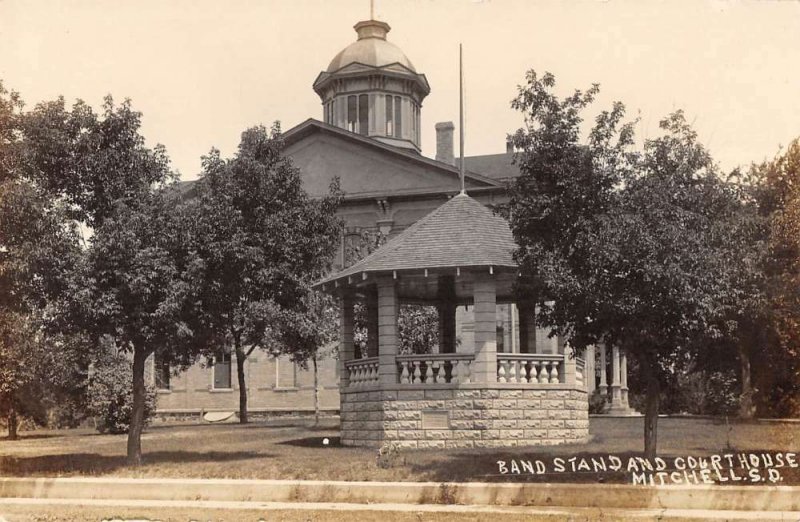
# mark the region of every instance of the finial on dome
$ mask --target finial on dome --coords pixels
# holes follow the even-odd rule
[[[388,23],[375,20],[359,21],[354,27],[358,36],[358,40],[369,38],[378,38],[386,41],[386,35],[391,29]]]

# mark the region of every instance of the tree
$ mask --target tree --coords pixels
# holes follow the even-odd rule
[[[79,99],[68,111],[63,97],[51,102],[40,103],[22,117],[19,124],[24,141],[20,164],[26,178],[33,181],[54,198],[59,199],[70,212],[70,218],[96,228],[111,213],[119,200],[131,201],[139,198],[141,192],[176,177],[169,171],[169,163],[164,146],[158,145],[151,149],[145,146],[144,138],[140,133],[141,113],[133,110],[130,99],[117,106],[109,94],[104,100],[101,115],[96,114],[90,106]]]
[[[276,328],[275,320],[278,314],[304,310],[307,304],[307,285],[328,269],[333,251],[337,244],[341,225],[335,214],[340,198],[337,180],[332,185],[329,195],[320,199],[311,198],[303,189],[299,171],[282,153],[283,144],[277,124],[269,131],[263,127],[255,127],[244,131],[236,157],[224,161],[215,149],[204,160],[204,170],[193,201],[198,223],[201,228],[199,253],[203,261],[202,306],[216,338],[231,346],[236,356],[240,404],[239,417],[241,423],[247,423],[247,387],[245,379],[245,362],[256,348],[266,349],[270,330]],[[297,346],[298,354],[309,354],[308,345]]]
[[[786,149],[772,160],[751,167],[744,178],[765,231],[757,245],[758,262],[750,264],[759,274],[757,299],[751,310],[746,339],[749,343],[742,352],[742,382],[748,383],[751,363],[756,389],[749,393],[758,401],[750,401],[741,408],[751,415],[758,406],[763,415],[793,416],[800,410],[800,359],[797,347],[800,343],[800,139],[795,139]],[[758,357],[750,357],[757,352]]]
[[[146,402],[145,361],[155,353],[175,367],[187,367],[214,341],[205,328],[206,322],[199,305],[198,279],[203,267],[195,246],[195,217],[185,205],[176,204],[175,197],[168,189],[142,193],[130,204],[118,202],[112,212],[95,231],[83,268],[85,289],[77,293],[76,300],[84,306],[83,312],[89,331],[112,338],[118,351],[132,355],[132,380],[133,402],[127,449],[128,462],[133,466],[141,463],[141,434],[144,427]]]
[[[18,94],[6,91],[0,83],[0,412],[6,416],[10,440],[17,438],[17,414],[41,414],[40,407],[48,394],[48,383],[55,392],[68,376],[74,376],[73,357],[56,338],[52,329],[58,318],[58,302],[65,292],[71,267],[79,255],[76,228],[68,218],[63,206],[26,175],[23,157],[28,148],[21,138],[22,104]]]
[[[734,252],[726,243],[731,214],[738,209],[732,189],[717,177],[715,164],[679,111],[660,122],[664,135],[646,141],[642,153],[632,153],[633,123],[623,123],[624,107],[619,103],[599,114],[585,144],[580,141],[581,112],[592,103],[598,87],[560,99],[551,92],[556,81],[549,73],[540,78],[532,70],[512,105],[525,113],[526,126],[513,137],[521,176],[513,183],[508,211],[512,230],[520,247],[515,254],[522,274],[517,290],[538,302],[542,310],[540,320],[579,351],[592,344],[617,345],[635,358],[647,382],[644,446],[646,456],[655,457],[660,387],[674,362],[708,344],[708,340],[730,334],[720,328],[728,325],[720,320],[736,305],[735,275],[727,264]]]
[[[274,323],[276,325],[270,335],[273,351],[276,356],[282,353],[289,354],[292,361],[307,369],[310,360],[312,365],[314,380],[314,395],[315,425],[319,425],[320,409],[318,361],[326,355],[335,356],[335,347],[334,342],[338,340],[339,324],[338,310],[332,297],[328,295],[308,289],[303,298],[301,306],[292,310],[281,310]]]

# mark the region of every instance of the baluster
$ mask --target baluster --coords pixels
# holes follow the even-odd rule
[[[471,366],[472,360],[463,360],[461,366],[459,378],[459,383],[471,383]]]
[[[556,384],[560,382],[559,377],[559,362],[554,360],[551,364],[550,379],[550,383],[552,383]]]
[[[368,379],[371,384],[374,384],[376,381],[376,372],[377,368],[372,364],[371,363],[368,367]]]
[[[430,384],[431,382],[432,371],[430,362],[422,361],[420,366],[421,368],[421,379],[423,383]]]
[[[502,383],[506,383],[506,371],[505,367],[506,361],[503,359],[498,359],[497,370],[497,382]]]
[[[461,383],[462,379],[461,375],[462,367],[458,358],[451,361],[452,366],[451,369],[451,383]]]
[[[418,361],[413,361],[413,368],[414,366],[413,375],[413,383],[419,383],[421,382],[420,361],[416,360]]]
[[[522,378],[523,376],[522,382],[527,383],[532,382],[531,375],[532,372],[535,372],[535,368],[531,361],[524,361],[522,367]]]
[[[508,377],[508,382],[513,383],[518,383],[517,373],[518,375],[518,367],[519,361],[515,360],[510,360],[510,365]]]
[[[538,382],[542,384],[549,382],[549,374],[547,368],[548,363],[544,361],[540,361],[539,364]]]
[[[408,363],[407,361],[403,361],[400,363],[401,367],[401,371],[400,382],[403,384],[407,384],[411,381],[409,381],[410,376],[409,375]]]
[[[351,367],[351,381],[354,387],[358,387],[359,385],[359,373],[358,368],[359,368],[358,364],[353,364]]]
[[[432,364],[432,372],[434,375],[434,383],[439,384],[444,382],[444,365],[439,361],[434,361]]]

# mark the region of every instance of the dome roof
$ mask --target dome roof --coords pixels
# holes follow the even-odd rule
[[[358,35],[358,40],[348,46],[337,54],[330,63],[327,69],[327,73],[332,73],[352,63],[358,63],[375,67],[383,67],[391,64],[398,63],[416,73],[414,66],[401,49],[386,40],[386,34],[390,31],[390,27],[387,23],[374,20],[358,22],[354,27]]]

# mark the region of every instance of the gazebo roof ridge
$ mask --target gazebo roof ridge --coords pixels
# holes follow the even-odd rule
[[[413,224],[369,255],[351,266],[332,275],[315,285],[319,286],[363,272],[384,272],[481,266],[516,268],[517,264],[513,259],[513,252],[516,247],[511,230],[506,220],[484,205],[464,193],[455,196]]]

